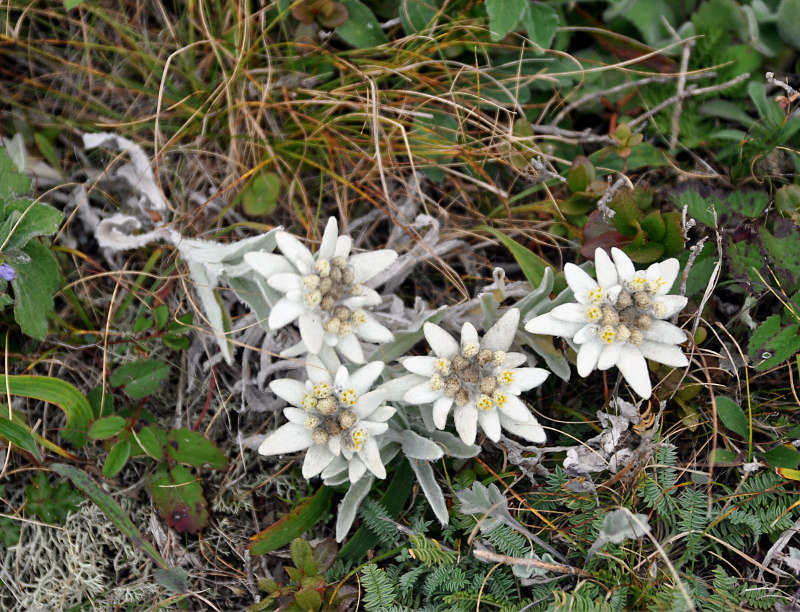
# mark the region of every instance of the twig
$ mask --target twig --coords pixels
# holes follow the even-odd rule
[[[473,554],[478,560],[495,563],[500,563],[506,565],[518,565],[534,567],[547,571],[579,576],[587,578],[593,576],[589,572],[572,566],[553,564],[534,559],[512,557],[505,555],[494,553],[487,550],[479,549],[474,549]]]
[[[685,90],[686,82],[686,75],[691,51],[696,41],[692,38],[685,41],[683,47],[678,80],[676,88],[676,93],[679,97],[672,114],[669,147],[670,150],[674,149],[677,145],[680,128],[680,117],[682,112],[683,94]],[[674,38],[680,41],[680,37],[665,17],[662,15],[661,19]]]
[[[688,87],[681,95],[677,94],[665,100],[627,124],[632,128],[641,123],[647,120],[665,108],[673,104],[681,99],[723,90],[736,85],[748,79],[750,75],[749,73],[744,73],[730,80],[720,84],[701,88],[693,86]],[[643,125],[637,132],[644,128]]]
[[[711,71],[703,74],[677,75],[673,74],[662,76],[649,77],[633,81],[626,82],[610,88],[589,93],[585,95],[563,108],[553,119],[552,123],[557,124],[562,120],[572,111],[590,101],[594,99],[612,95],[626,90],[643,86],[655,83],[668,83],[674,81],[676,76],[682,76],[687,80],[695,80],[703,78],[713,78],[717,72]]]
[[[597,203],[597,208],[605,218],[610,219],[615,216],[616,212],[608,207],[608,203],[619,189],[626,184],[633,190],[633,187],[629,180],[625,175],[621,175],[614,184],[609,187]]]
[[[765,75],[766,80],[770,83],[786,91],[790,99],[796,99],[797,96],[800,96],[800,93],[785,82],[779,80],[774,77],[774,73],[768,71]]]
[[[578,131],[568,130],[552,126],[534,124],[529,125],[533,131],[540,134],[556,136],[575,141],[585,143],[616,144],[616,141],[609,136],[605,135],[596,135],[591,133],[588,129],[584,131]]]

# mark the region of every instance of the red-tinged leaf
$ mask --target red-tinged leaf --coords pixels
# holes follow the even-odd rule
[[[251,555],[265,554],[283,546],[301,535],[320,520],[329,511],[333,490],[323,485],[313,496],[298,506],[271,526],[250,538],[249,550]]]
[[[209,515],[206,502],[203,496],[202,486],[194,475],[186,468],[180,465],[176,465],[170,468],[166,463],[162,463],[151,478],[149,484],[150,492],[163,520],[178,532],[195,534],[207,524]]]

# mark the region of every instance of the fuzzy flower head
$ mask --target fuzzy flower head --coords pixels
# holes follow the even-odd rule
[[[665,320],[679,312],[687,304],[687,297],[667,295],[679,272],[679,264],[676,258],[653,264],[644,271],[636,271],[632,262],[624,252],[616,248],[611,249],[612,259],[599,247],[595,253],[596,281],[575,264],[566,264],[564,273],[577,302],[559,305],[550,312],[532,319],[525,326],[526,331],[538,334],[557,335],[570,339],[577,346],[577,363],[579,375],[585,377],[595,369],[606,370],[616,365],[635,392],[645,398],[650,397],[652,390],[646,358],[673,367],[688,366],[688,361],[682,351],[676,346],[687,339],[683,331]]]
[[[310,356],[307,367],[308,379],[304,382],[293,379],[274,380],[269,384],[273,392],[292,405],[284,409],[284,414],[289,421],[266,438],[259,448],[259,453],[265,455],[285,454],[307,449],[302,471],[304,477],[309,479],[321,473],[337,457],[343,457],[350,465],[350,481],[356,483],[368,470],[376,477],[385,479],[386,473],[380,455],[378,440],[388,428],[387,422],[396,410],[383,404],[384,394],[379,391],[369,391],[383,370],[383,362],[371,362],[349,375],[345,366],[340,366],[333,377],[318,358]]]
[[[282,254],[263,252],[252,252],[244,256],[245,261],[257,272],[265,277],[270,287],[283,294],[270,311],[268,323],[271,330],[276,330],[297,320],[303,346],[295,354],[306,352],[317,355],[330,346],[352,363],[364,363],[364,357],[360,341],[379,343],[391,341],[394,337],[389,330],[377,322],[366,309],[380,303],[381,297],[364,283],[383,270],[397,258],[397,253],[388,249],[355,254],[350,254],[352,242],[349,236],[339,236],[336,218],[330,217],[318,251],[313,255],[297,238],[285,232],[276,232],[277,245]]]
[[[545,442],[545,432],[517,395],[541,384],[549,374],[546,370],[519,366],[526,362],[525,354],[508,352],[517,330],[520,315],[518,309],[510,309],[480,339],[474,325],[465,322],[462,328],[460,343],[437,325],[425,322],[424,333],[434,355],[406,357],[401,364],[416,376],[402,398],[410,404],[432,404],[433,423],[437,429],[444,429],[449,412],[453,408],[456,429],[465,444],[474,444],[478,423],[490,440],[499,441],[502,428],[536,443]]]

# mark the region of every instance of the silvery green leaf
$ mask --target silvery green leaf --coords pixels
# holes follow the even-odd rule
[[[345,538],[353,523],[359,507],[364,498],[366,497],[370,490],[374,479],[371,475],[368,475],[351,485],[341,502],[339,506],[336,524],[336,539],[339,543]]]
[[[434,461],[439,459],[445,454],[441,447],[431,440],[423,437],[416,433],[410,430],[404,430],[402,433],[402,446],[403,454],[410,459],[426,461]]]
[[[517,578],[528,579],[534,576],[546,576],[549,571],[533,565],[525,565],[519,564],[512,566],[512,572]],[[534,560],[554,564],[556,563],[552,556],[545,552],[540,558],[532,549],[525,558],[529,560]]]
[[[650,528],[647,515],[643,514],[633,514],[625,508],[621,508],[608,512],[605,516],[600,531],[599,538],[605,538],[608,542],[615,543],[620,543],[628,539],[638,539],[650,532]]]
[[[438,442],[443,446],[445,453],[451,457],[464,459],[474,457],[478,455],[480,451],[480,446],[475,444],[469,445],[464,443],[460,437],[445,431],[435,430],[428,434],[430,438]]]
[[[434,513],[442,526],[447,526],[449,519],[449,515],[446,503],[440,487],[436,482],[434,474],[431,466],[429,462],[410,459],[408,460],[426,497]]]
[[[234,277],[228,279],[228,283],[235,294],[240,301],[247,306],[249,310],[257,316],[260,323],[266,329],[270,310],[270,305],[264,297],[257,282],[253,279],[242,277]]]
[[[497,486],[493,484],[488,487],[477,481],[475,481],[470,489],[459,490],[456,494],[461,504],[461,513],[466,514],[473,514],[484,518],[481,524],[480,531],[484,533],[495,527],[498,522],[503,522],[515,529],[518,524],[508,512],[507,498],[499,491]]]
[[[549,295],[552,291],[554,280],[553,271],[549,268],[545,266],[542,280],[539,286],[514,305],[520,310],[521,316],[524,319],[530,310]]]

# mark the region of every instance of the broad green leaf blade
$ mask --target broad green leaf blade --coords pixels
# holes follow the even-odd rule
[[[118,440],[109,453],[103,466],[102,471],[102,475],[106,478],[112,478],[117,475],[127,462],[130,455],[131,446],[130,439],[126,438]]]
[[[30,242],[21,250],[31,258],[31,262],[14,266],[17,275],[16,279],[11,281],[14,292],[15,304],[14,315],[23,333],[36,339],[43,340],[48,333],[47,316],[53,311],[54,305],[52,296],[60,287],[60,273],[56,262],[48,248],[34,240]]]
[[[12,396],[19,396],[32,398],[52,403],[58,406],[65,412],[67,421],[66,426],[61,435],[76,447],[80,447],[86,442],[85,433],[87,432],[89,423],[93,416],[89,403],[76,387],[59,379],[42,376],[0,376],[0,393],[5,394],[8,388]]]
[[[176,461],[200,468],[207,463],[214,469],[223,470],[228,466],[228,458],[218,449],[216,445],[201,434],[185,428],[171,430],[168,434],[168,439],[170,443],[166,445],[167,453]]]
[[[781,325],[781,316],[776,314],[769,317],[754,331],[749,344],[749,354],[757,371],[763,371],[781,364],[800,350],[800,337],[798,324],[794,323],[785,327]]]
[[[728,397],[724,396],[718,396],[716,400],[717,413],[724,426],[746,440],[749,438],[749,424],[747,416],[739,405],[735,401]]]
[[[418,34],[424,32],[433,22],[441,6],[441,0],[402,0],[399,10],[399,14],[404,32],[408,35]]]
[[[8,419],[5,417],[0,417],[0,437],[18,446],[22,449],[32,454],[38,462],[41,458],[31,430],[27,426]]]
[[[506,246],[512,254],[521,268],[523,273],[532,287],[538,287],[543,280],[544,270],[551,266],[545,260],[514,240],[510,238],[497,229],[483,225],[475,226],[475,231],[484,231],[490,233]]]
[[[6,206],[6,213],[12,213],[0,229],[0,245],[3,245],[3,251],[14,249],[20,249],[28,243],[31,238],[41,235],[50,235],[56,232],[64,216],[62,212],[44,203],[35,203],[27,199],[20,199]]]
[[[114,371],[109,380],[111,384],[116,387],[123,386],[128,395],[134,400],[141,399],[157,392],[162,382],[169,376],[170,370],[168,365],[157,359],[143,359],[121,366]]]
[[[88,433],[88,437],[95,440],[101,440],[113,437],[119,433],[126,427],[127,420],[119,416],[109,416],[94,421],[89,428]]]
[[[486,0],[485,4],[489,19],[490,34],[493,41],[497,41],[501,40],[518,25],[522,19],[528,4],[530,0]]]
[[[258,555],[265,554],[285,545],[308,530],[327,514],[330,508],[333,490],[323,485],[314,495],[298,506],[271,526],[250,538],[249,550],[251,555]]]
[[[152,427],[148,426],[143,428],[138,432],[134,430],[132,434],[139,445],[145,452],[149,456],[159,461],[164,459],[164,448],[154,432]]]
[[[101,489],[88,474],[74,466],[56,463],[51,466],[54,471],[70,479],[75,486],[79,489],[101,509],[121,532],[138,548],[147,555],[160,567],[166,569],[168,565],[158,552],[142,535],[115,500]]]
[[[800,452],[795,448],[789,444],[780,444],[764,454],[764,457],[771,468],[780,467],[796,469],[800,463]]]
[[[16,167],[9,154],[5,148],[0,147],[0,212],[13,200],[14,196],[28,194],[31,190],[31,183],[25,174],[19,171]]]
[[[175,465],[170,468],[166,463],[162,463],[150,479],[149,488],[152,498],[159,510],[162,518],[171,527],[182,533],[187,533],[195,534],[207,524],[209,514],[201,485],[197,478],[186,468],[180,465]]]
[[[534,43],[543,49],[549,49],[559,25],[559,20],[558,13],[551,7],[539,2],[528,2],[523,17],[523,23],[527,31],[529,39]]]
[[[372,48],[387,43],[388,39],[382,30],[373,12],[364,4],[358,0],[340,0],[347,10],[349,15],[348,20],[338,28],[336,32],[341,39],[356,48]]]

